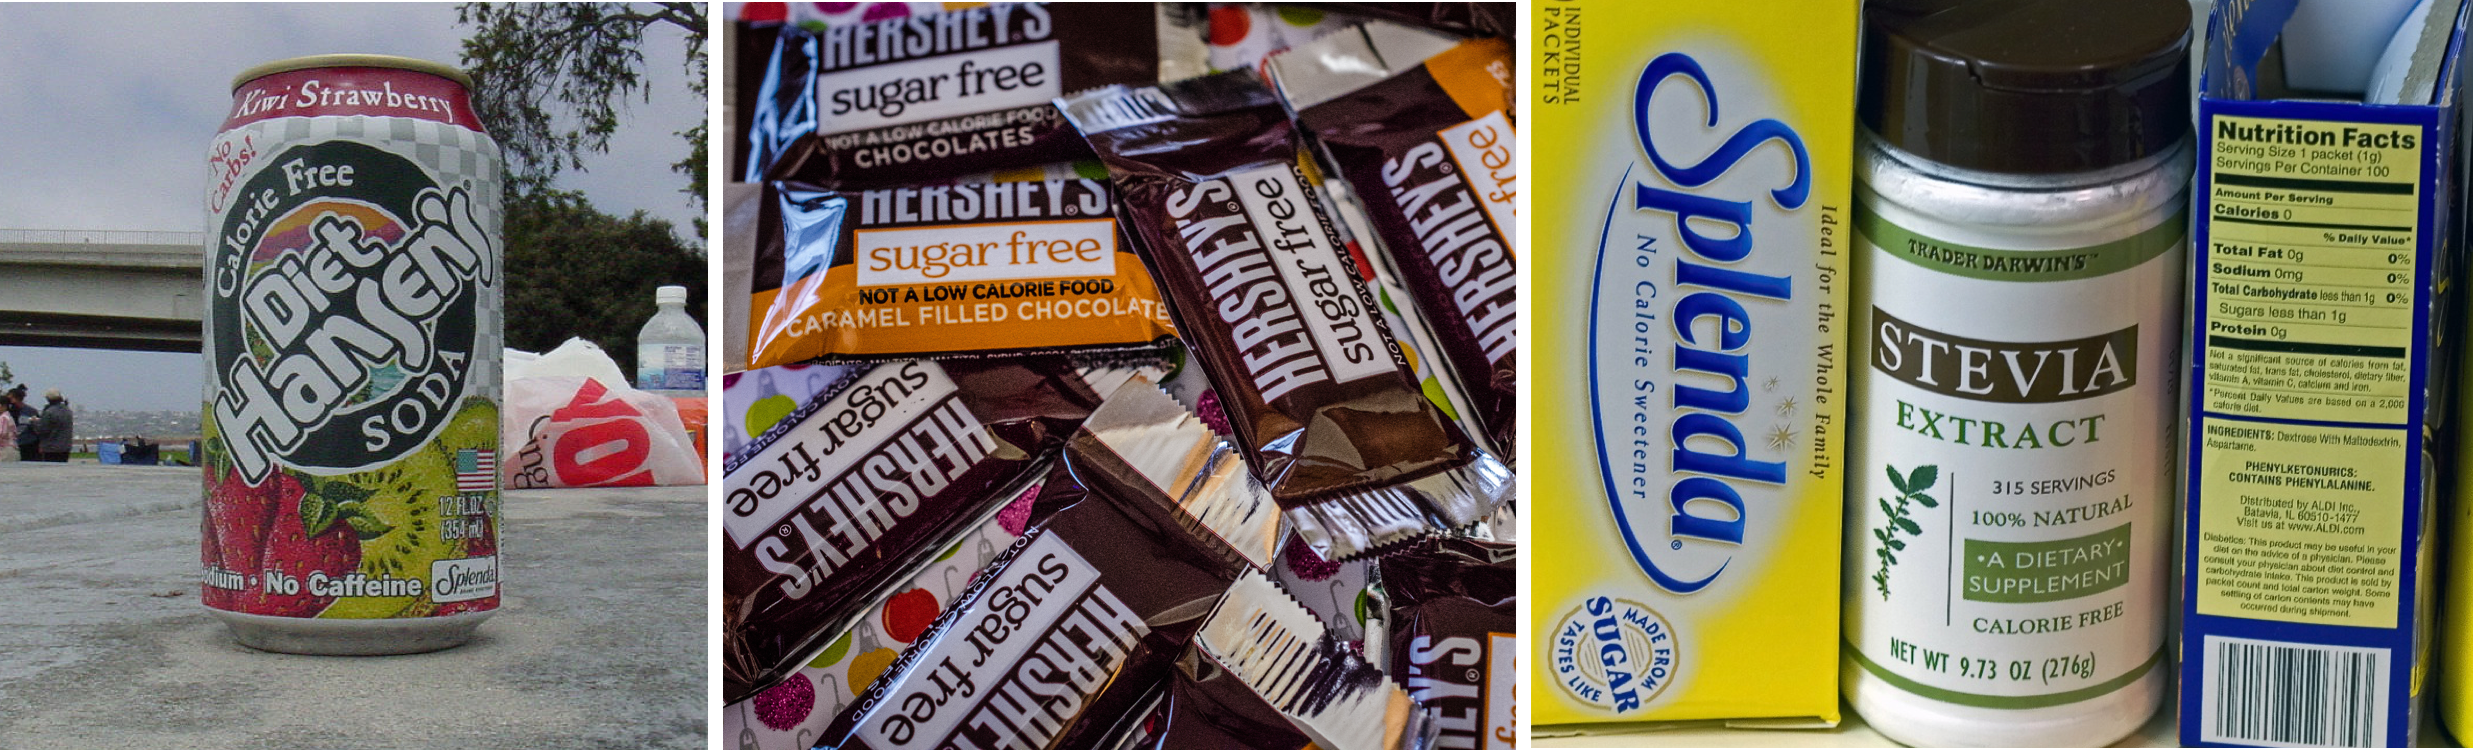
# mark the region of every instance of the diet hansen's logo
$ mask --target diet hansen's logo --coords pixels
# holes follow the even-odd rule
[[[208,404],[232,462],[250,482],[260,481],[276,464],[336,471],[360,470],[395,459],[423,443],[448,421],[462,398],[477,339],[476,303],[496,282],[497,244],[468,185],[441,189],[416,163],[362,143],[332,141],[294,147],[263,162],[227,210],[209,255],[212,363],[220,381]]]
[[[1673,682],[1679,667],[1679,644],[1672,626],[1653,610],[1635,601],[1593,596],[1565,615],[1553,629],[1552,679],[1569,694],[1582,702],[1621,714],[1635,711],[1656,698]]]

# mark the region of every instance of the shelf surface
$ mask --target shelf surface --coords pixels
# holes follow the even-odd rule
[[[1537,748],[1637,748],[1682,747],[1738,748],[1767,747],[1786,748],[1803,747],[1902,747],[1868,727],[1849,705],[1840,704],[1844,720],[1837,728],[1822,730],[1754,730],[1707,727],[1683,728],[1625,734],[1602,734],[1576,737],[1536,738],[1531,745]],[[2165,707],[2136,733],[2113,747],[2179,747],[2176,719],[2177,701],[2166,701]],[[2438,723],[2435,709],[2425,708],[2418,747],[2461,747]]]

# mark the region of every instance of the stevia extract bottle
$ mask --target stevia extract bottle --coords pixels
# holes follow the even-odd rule
[[[1946,0],[1875,0],[1866,10],[1858,109],[1854,327],[1842,690],[1857,712],[1883,735],[1914,746],[2105,746],[2136,730],[2158,707],[2172,659],[2165,640],[2174,518],[2175,402],[2187,233],[2189,8],[2176,0],[2034,0],[1993,3]]]

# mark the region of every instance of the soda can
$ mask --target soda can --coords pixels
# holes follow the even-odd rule
[[[439,63],[372,55],[326,55],[278,61],[250,69],[235,78],[233,109],[209,149],[204,324],[202,601],[246,646],[273,651],[322,654],[414,653],[456,646],[497,609],[502,321],[501,155],[474,115],[469,76]]]

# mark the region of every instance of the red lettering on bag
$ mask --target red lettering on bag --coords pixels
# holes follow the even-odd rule
[[[623,400],[608,398],[608,389],[596,381],[587,379],[568,405],[552,413],[551,420],[558,423],[605,419],[610,421],[574,425],[556,437],[550,451],[553,471],[563,486],[649,486],[655,481],[646,463],[651,454],[651,436],[640,420],[642,412]]]

